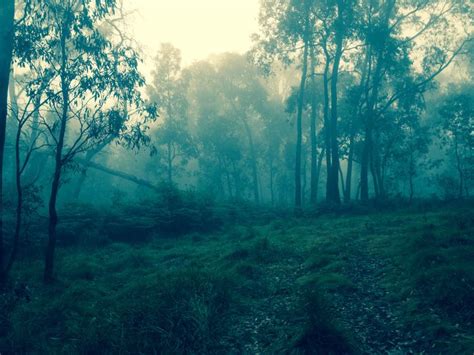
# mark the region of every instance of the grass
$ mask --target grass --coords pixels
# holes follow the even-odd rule
[[[453,353],[472,353],[474,349],[474,258],[474,214],[471,207],[436,210],[415,214],[408,212],[391,215],[381,216],[380,221],[384,228],[380,228],[377,238],[371,238],[366,242],[380,258],[384,258],[390,262],[383,271],[386,275],[383,280],[384,285],[391,295],[391,301],[401,304],[399,315],[406,328],[419,334],[421,346]],[[394,223],[387,223],[390,218]]]
[[[355,335],[346,314],[336,307],[338,297],[356,304],[363,283],[375,280],[385,292],[382,301],[392,304],[400,328],[418,339],[416,350],[455,353],[472,353],[474,348],[474,215],[470,207],[456,206],[452,208],[415,209],[354,215],[322,216],[299,219],[276,219],[257,225],[236,225],[212,232],[194,232],[175,238],[147,232],[147,238],[138,243],[128,243],[125,237],[113,241],[93,227],[87,228],[77,242],[58,247],[57,270],[58,281],[48,288],[41,284],[42,259],[24,259],[15,266],[14,277],[18,284],[27,285],[30,301],[14,292],[16,285],[0,299],[0,351],[7,353],[62,353],[79,354],[99,351],[107,353],[201,353],[244,352],[251,336],[245,324],[256,309],[259,317],[269,318],[261,334],[296,334],[286,339],[278,338],[278,351],[302,353],[357,353],[362,345]],[[377,259],[377,266],[369,269],[370,275],[356,274],[351,269],[356,261],[366,262]],[[275,351],[271,344],[260,350]]]
[[[323,295],[323,291],[311,287],[306,289],[303,299],[304,302],[301,307],[307,315],[306,327],[301,336],[295,344],[295,349],[301,352],[311,354],[349,354],[357,352],[357,348],[348,331],[340,327],[334,320],[334,315],[330,305],[327,300],[327,296]]]

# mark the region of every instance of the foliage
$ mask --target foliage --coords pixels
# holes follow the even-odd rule
[[[188,129],[188,100],[186,96],[187,86],[187,78],[183,77],[181,71],[181,59],[179,50],[175,48],[170,44],[163,44],[155,59],[156,63],[156,68],[153,74],[152,84],[148,88],[149,95],[152,101],[156,103],[159,108],[160,116],[162,121],[154,133],[152,156],[158,155],[159,165],[152,170],[166,171],[166,181],[173,184],[173,176],[178,174],[177,170],[179,166],[185,166],[189,159],[196,157],[196,151],[193,140]]]

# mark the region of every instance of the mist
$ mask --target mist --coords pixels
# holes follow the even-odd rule
[[[216,1],[42,0],[5,0],[0,7],[0,353],[244,353],[347,354],[472,353],[474,349],[474,203],[474,107],[472,5],[446,0],[329,1],[307,0]]]

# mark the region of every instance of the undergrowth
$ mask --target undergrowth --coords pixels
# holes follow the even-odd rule
[[[10,286],[0,297],[0,352],[5,353],[167,353],[224,353],[230,350],[225,347],[235,335],[232,331],[246,307],[270,301],[272,292],[279,292],[271,270],[285,270],[285,259],[301,260],[300,273],[286,291],[294,294],[287,326],[299,337],[284,344],[286,352],[331,354],[358,353],[358,345],[332,300],[336,294],[351,302],[358,302],[352,295],[362,291],[358,282],[349,276],[347,259],[353,252],[348,243],[355,240],[369,254],[381,261],[380,286],[387,291],[386,301],[396,306],[396,314],[403,328],[419,337],[418,350],[457,353],[468,353],[474,351],[474,219],[472,209],[462,206],[448,210],[424,208],[366,214],[323,215],[298,219],[270,218],[270,222],[221,224],[212,231],[202,229],[170,235],[150,224],[149,216],[136,223],[145,236],[138,244],[136,234],[125,236],[127,230],[120,227],[123,239],[108,231],[106,220],[113,218],[104,212],[71,211],[71,215],[82,216],[83,220],[63,220],[63,231],[69,242],[63,242],[58,250],[56,283],[47,287],[41,284],[42,254],[28,258],[21,257],[15,268]],[[131,218],[119,222],[133,226],[136,221]],[[245,340],[233,339],[234,344]]]

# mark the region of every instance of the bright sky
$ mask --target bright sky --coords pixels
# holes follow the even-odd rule
[[[124,0],[128,9],[137,9],[138,13],[131,24],[136,39],[143,47],[146,63],[155,55],[161,42],[169,42],[181,50],[184,65],[190,64],[195,61],[207,58],[210,54],[232,51],[242,53],[251,47],[250,35],[257,31],[257,18],[260,0]]]

